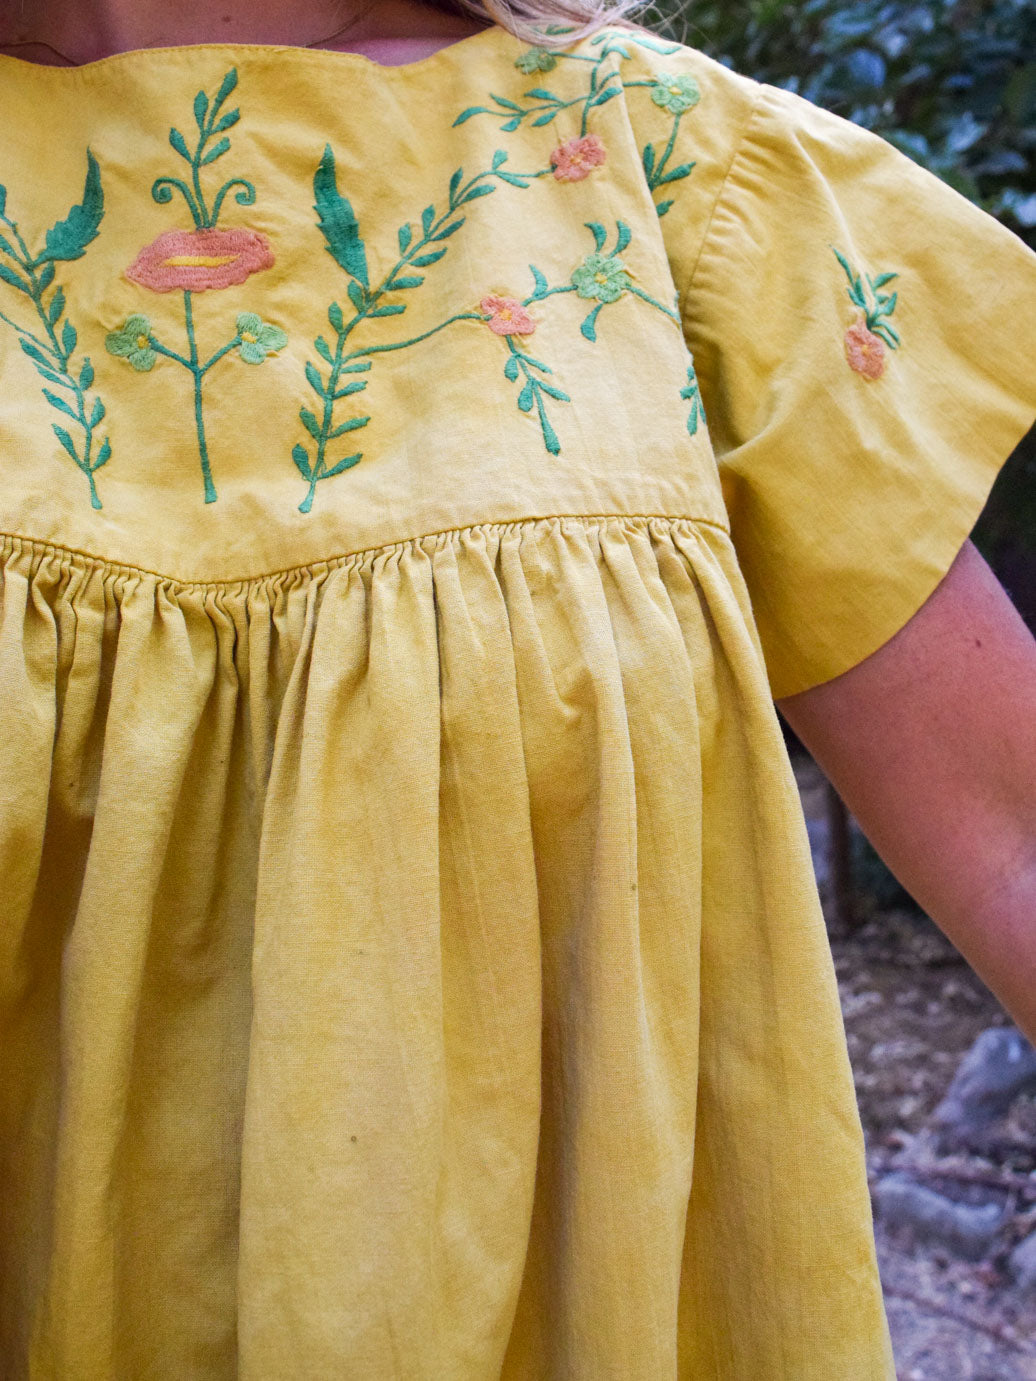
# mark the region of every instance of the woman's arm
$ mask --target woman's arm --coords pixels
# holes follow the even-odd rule
[[[969,540],[938,588],[907,625],[869,658],[836,679],[776,703],[844,799],[868,838],[899,880],[952,941],[1035,1044],[1036,1040],[1036,642],[980,554]]]

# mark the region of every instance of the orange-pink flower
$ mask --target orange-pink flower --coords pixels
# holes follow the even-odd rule
[[[200,291],[243,283],[251,274],[272,267],[274,259],[268,240],[261,233],[245,229],[225,230],[212,228],[192,231],[176,230],[164,232],[142,250],[126,272],[128,278],[156,292],[165,292],[177,289]]]
[[[845,337],[846,352],[849,364],[856,372],[868,379],[875,380],[884,375],[886,364],[886,347],[882,339],[869,329],[863,316],[860,316],[853,325],[848,328]]]
[[[606,158],[605,146],[596,134],[589,134],[584,136],[571,138],[554,149],[550,156],[550,161],[553,166],[553,176],[560,181],[574,181],[581,180],[588,176],[592,169],[603,164]]]
[[[518,334],[523,335],[531,334],[535,329],[535,322],[523,304],[512,297],[488,295],[480,301],[480,307],[483,312],[490,313],[488,323],[491,330],[500,335]]]

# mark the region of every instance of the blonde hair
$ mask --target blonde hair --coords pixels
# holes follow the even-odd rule
[[[616,26],[647,34],[658,34],[658,28],[650,28],[628,17],[633,13],[651,9],[654,0],[427,0],[434,8],[495,23],[530,45],[544,48],[565,47],[595,33],[605,26]],[[552,34],[545,32],[551,26],[565,26],[565,32]]]

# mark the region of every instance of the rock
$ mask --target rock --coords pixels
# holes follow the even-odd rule
[[[1008,1260],[1008,1270],[1015,1283],[1023,1289],[1036,1291],[1036,1231],[1034,1231],[1013,1250]]]
[[[944,1098],[932,1114],[931,1123],[945,1142],[964,1141],[972,1134],[983,1130],[989,1123],[1006,1114],[1016,1097],[1023,1093],[1036,1091],[1036,1050],[1017,1029],[1010,1027],[993,1027],[981,1033],[963,1059]]]
[[[817,886],[822,889],[827,886],[830,875],[829,863],[830,853],[830,829],[826,816],[806,817],[806,823]]]
[[[974,1262],[981,1259],[1010,1215],[1007,1207],[996,1202],[980,1205],[960,1204],[918,1183],[904,1174],[895,1172],[885,1175],[875,1186],[873,1193],[876,1215],[891,1226],[905,1226],[922,1242],[941,1244],[958,1256]]]

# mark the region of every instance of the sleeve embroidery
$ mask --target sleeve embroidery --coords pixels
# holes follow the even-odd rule
[[[896,351],[902,341],[889,321],[897,305],[898,293],[883,294],[881,289],[900,276],[895,272],[886,272],[876,278],[866,275],[867,289],[845,256],[835,246],[831,247],[849,282],[848,294],[852,303],[860,309],[860,313],[844,334],[846,355],[851,368],[868,380],[877,380],[885,374],[887,357],[886,347]]]

